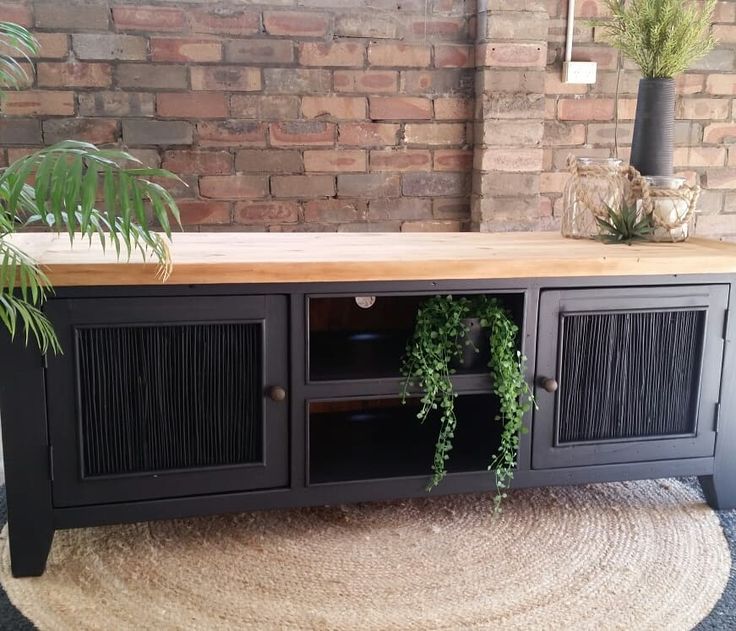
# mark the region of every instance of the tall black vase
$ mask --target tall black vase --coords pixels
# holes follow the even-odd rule
[[[631,152],[631,164],[643,175],[671,176],[673,171],[673,140],[674,128],[675,84],[672,78],[642,78],[639,83],[636,113]]]

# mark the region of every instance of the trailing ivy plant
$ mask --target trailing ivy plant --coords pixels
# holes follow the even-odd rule
[[[53,289],[45,272],[33,257],[23,250],[23,241],[11,239],[14,233],[33,227],[45,228],[59,235],[66,234],[71,243],[82,238],[99,240],[103,248],[111,245],[119,256],[137,251],[158,261],[161,278],[168,276],[171,264],[167,240],[152,229],[157,224],[167,237],[171,237],[171,223],[179,223],[179,212],[175,201],[167,190],[150,178],[179,179],[167,170],[145,167],[138,159],[124,150],[99,148],[92,144],[69,140],[33,152],[0,170],[0,332],[14,337],[21,333],[27,344],[31,338],[43,353],[61,351],[53,326],[44,313],[43,306]],[[16,24],[0,22],[0,98],[5,90],[24,88],[32,82],[26,67],[31,57],[39,54],[39,44],[30,32]]]
[[[495,475],[497,491],[494,501],[495,509],[499,509],[516,467],[520,434],[524,432],[523,417],[534,403],[532,394],[524,378],[525,357],[517,349],[518,326],[498,300],[484,295],[469,298],[448,296],[431,297],[418,309],[414,331],[402,363],[403,384],[401,394],[404,404],[415,386],[421,389],[421,407],[417,416],[423,424],[436,410],[440,426],[432,466],[432,476],[426,490],[431,490],[443,480],[453,444],[457,422],[455,411],[456,394],[452,382],[453,364],[461,360],[464,346],[473,344],[469,337],[469,318],[478,318],[482,328],[489,331],[491,389],[498,399],[500,413],[492,420],[502,424],[501,442],[488,467]]]

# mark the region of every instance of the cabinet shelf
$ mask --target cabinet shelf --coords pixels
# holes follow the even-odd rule
[[[421,476],[430,477],[435,443],[439,429],[438,416],[432,415],[424,424],[418,420],[419,400],[411,399],[404,406],[398,398],[312,402],[309,407],[309,469],[310,485],[359,480]],[[447,466],[449,473],[485,471],[500,441],[501,427],[494,419],[498,409],[495,399],[491,394],[470,394],[459,396],[456,401],[458,424],[450,460]]]
[[[354,296],[313,297],[309,299],[308,377],[310,382],[382,379],[400,376],[401,361],[411,338],[418,309],[429,296],[416,295],[402,296],[385,296],[375,296],[375,303],[368,308],[360,308]],[[481,352],[466,354],[465,362],[454,366],[458,375],[482,374],[486,372],[489,359],[487,340],[480,331],[479,346]],[[502,301],[520,328],[523,323],[524,294],[493,294]]]

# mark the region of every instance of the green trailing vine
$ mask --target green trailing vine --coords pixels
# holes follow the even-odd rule
[[[431,490],[443,480],[453,443],[457,422],[454,408],[456,395],[452,381],[453,363],[461,361],[464,345],[473,345],[468,336],[469,329],[468,318],[479,318],[481,327],[488,330],[490,335],[490,362],[491,388],[499,403],[499,413],[493,420],[503,425],[500,444],[488,468],[495,473],[497,492],[494,500],[497,511],[511,481],[517,461],[520,434],[524,432],[523,417],[534,403],[532,394],[524,378],[524,356],[516,349],[518,327],[499,300],[483,295],[469,298],[448,296],[431,297],[418,309],[414,331],[402,363],[403,385],[401,395],[404,403],[415,386],[422,390],[421,407],[417,417],[424,423],[434,411],[438,411],[440,427],[432,467],[432,477],[427,489]]]

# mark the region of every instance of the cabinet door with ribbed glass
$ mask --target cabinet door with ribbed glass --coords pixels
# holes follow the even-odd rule
[[[46,311],[58,330],[64,354],[48,357],[47,375],[49,431],[53,462],[53,496],[58,507],[283,487],[288,484],[288,439],[286,298],[281,296],[202,296],[51,300]]]
[[[533,426],[533,469],[690,458],[713,457],[718,420],[724,333],[729,287],[720,285],[691,285],[660,287],[579,289],[543,291],[541,295],[535,395],[538,403]]]

